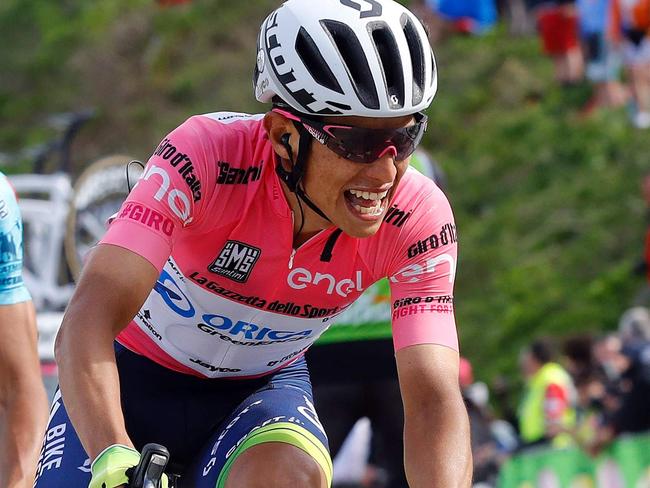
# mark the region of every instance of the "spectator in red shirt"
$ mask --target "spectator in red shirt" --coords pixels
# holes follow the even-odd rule
[[[584,63],[578,35],[578,19],[575,0],[537,1],[532,2],[537,19],[538,30],[542,40],[544,52],[552,58],[554,63],[556,80],[563,85],[572,85],[580,81],[583,77]]]

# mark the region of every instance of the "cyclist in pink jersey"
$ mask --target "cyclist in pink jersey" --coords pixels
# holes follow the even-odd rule
[[[376,281],[387,276],[391,285],[393,338],[405,415],[405,468],[410,486],[470,486],[471,467],[467,416],[458,387],[458,349],[452,298],[457,256],[457,237],[452,212],[444,195],[431,180],[408,168],[409,158],[425,133],[427,117],[421,112],[430,105],[438,85],[435,63],[423,26],[411,12],[392,0],[354,1],[325,0],[314,10],[311,0],[289,0],[269,15],[260,28],[254,83],[257,100],[274,104],[267,114],[216,113],[191,117],[160,142],[136,185],[87,262],[56,342],[61,388],[55,397],[37,474],[36,487],[81,486],[126,486],[128,468],[138,463],[138,450],[147,442],[161,442],[169,447],[180,487],[330,486],[332,473],[326,438],[315,411],[303,353],[340,313]],[[60,454],[53,451],[55,441],[67,444]]]

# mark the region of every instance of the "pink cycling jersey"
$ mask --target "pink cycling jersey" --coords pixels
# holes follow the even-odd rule
[[[274,151],[263,127],[261,114],[217,113],[192,117],[161,141],[138,182],[115,217],[101,243],[123,247],[149,260],[161,273],[156,285],[131,323],[117,336],[120,344],[173,370],[205,377],[248,377],[267,373],[287,365],[301,355],[338,316],[374,282],[388,276],[391,287],[393,337],[396,350],[415,344],[434,343],[458,349],[452,297],[457,255],[456,230],[451,209],[445,196],[429,179],[414,170],[408,170],[398,185],[378,233],[362,239],[350,237],[331,226],[293,250],[293,215],[275,171]]]

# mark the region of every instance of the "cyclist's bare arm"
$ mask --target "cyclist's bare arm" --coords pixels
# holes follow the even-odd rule
[[[0,306],[0,329],[3,333],[0,337],[0,486],[17,488],[32,487],[37,459],[47,421],[47,399],[44,387],[41,379],[37,349],[37,335],[34,306],[30,300],[18,303]]]
[[[86,452],[92,460],[106,447],[113,444],[122,444],[133,447],[126,431],[120,401],[119,379],[115,361],[113,340],[130,321],[148,296],[159,274],[153,265],[139,255],[120,247],[100,243],[91,253],[81,275],[79,283],[67,309],[56,342],[55,353],[59,369],[61,389],[67,410]]]
[[[460,392],[458,380],[459,357],[455,350],[435,344],[421,344],[398,350],[396,356],[405,416],[405,468],[409,486],[413,488],[420,488],[436,486],[454,488],[471,486],[472,465],[468,416]]]

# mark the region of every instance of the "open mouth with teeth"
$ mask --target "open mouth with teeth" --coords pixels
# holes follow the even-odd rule
[[[348,204],[362,218],[375,218],[383,214],[386,207],[386,198],[389,192],[388,190],[379,193],[360,190],[351,189],[345,191],[344,195]]]

